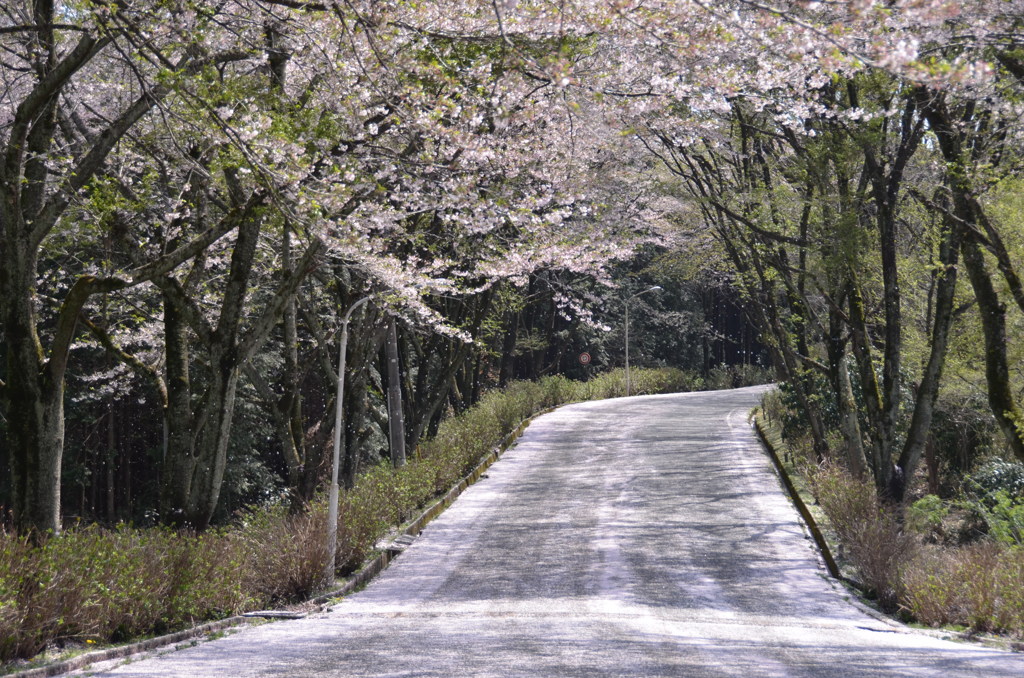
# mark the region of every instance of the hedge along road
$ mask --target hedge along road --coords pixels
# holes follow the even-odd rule
[[[878,620],[860,611],[827,577],[746,418],[763,388],[728,391],[628,398],[567,406],[534,420],[518,443],[440,517],[376,581],[319,616],[244,629],[228,637],[121,666],[101,675],[170,677],[177,676],[684,676],[688,677],[735,676],[1024,676],[1024,656],[946,641]]]

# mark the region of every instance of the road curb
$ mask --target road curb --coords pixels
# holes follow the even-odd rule
[[[508,434],[465,476],[442,497],[422,511],[419,515],[399,531],[399,535],[415,537],[421,533],[427,524],[443,512],[470,486],[475,483],[492,464],[499,460],[501,456],[523,432],[533,419],[556,409],[552,407],[538,412],[523,420]],[[334,599],[347,595],[366,584],[381,572],[397,557],[401,550],[394,548],[384,548],[381,553],[366,564],[339,588],[319,595],[307,601],[324,606]]]
[[[827,570],[832,578],[841,581],[845,581],[833,556],[829,545],[812,514],[798,492],[768,436],[760,416],[755,409],[753,417],[754,425],[756,432],[772,461],[777,473],[791,500],[798,511],[817,545],[820,554]]]
[[[240,615],[206,623],[192,628],[135,642],[130,644],[91,652],[50,664],[9,674],[5,674],[4,678],[41,678],[62,675],[96,663],[120,659],[159,648],[173,645],[178,646],[188,641],[229,628],[250,624],[253,620]]]
[[[849,602],[866,614],[892,627],[900,633],[918,633],[944,640],[954,640],[976,644],[1011,652],[1024,652],[1024,646],[1009,639],[996,636],[944,629],[910,627],[892,616],[874,608],[859,597],[864,595],[864,590],[861,584],[841,574],[828,543],[782,462],[764,427],[763,415],[758,407],[750,414],[754,427],[776,470],[781,481],[815,541],[824,563],[831,576],[840,583],[853,589]]]
[[[4,678],[49,678],[69,673],[102,662],[128,658],[134,655],[170,646],[174,649],[193,644],[198,638],[231,628],[246,626],[258,620],[239,615],[205,623],[188,629],[119,646],[90,652],[68,659],[14,673],[4,674]],[[512,445],[535,418],[553,411],[558,407],[549,407],[533,414],[523,420],[508,434],[465,476],[442,497],[429,506],[400,531],[400,535],[415,537],[435,518],[447,508],[469,487],[476,482],[493,463]],[[299,605],[315,605],[322,609],[332,601],[356,591],[382,572],[399,554],[401,550],[385,548],[337,588],[308,599]]]

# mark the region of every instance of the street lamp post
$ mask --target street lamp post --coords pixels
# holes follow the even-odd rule
[[[337,379],[337,384],[331,479],[329,495],[327,534],[327,560],[324,575],[328,585],[333,582],[336,566],[337,532],[339,488],[338,483],[342,422],[342,408],[348,336],[348,323],[353,313],[357,308],[370,300],[373,295],[368,295],[356,301],[348,310],[342,320]]]
[[[649,292],[664,289],[660,286],[656,285],[642,291],[627,297],[624,303],[625,309],[625,370],[626,396],[629,397],[631,390],[630,372],[629,353],[629,302],[633,299]]]

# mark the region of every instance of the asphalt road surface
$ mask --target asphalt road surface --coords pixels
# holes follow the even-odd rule
[[[535,420],[520,441],[369,586],[321,615],[244,629],[218,640],[126,664],[98,675],[171,678],[177,676],[527,676],[539,678],[613,676],[753,677],[768,676],[986,676],[1024,676],[1024,655],[947,641],[875,619],[850,602],[845,591],[829,581],[746,418],[761,389],[630,398],[568,406]]]

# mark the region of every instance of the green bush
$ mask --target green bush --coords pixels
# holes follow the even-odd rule
[[[1024,464],[1006,461],[996,458],[985,462],[965,480],[966,506],[987,526],[989,535],[995,540],[1006,545],[1024,545]]]
[[[935,539],[942,536],[943,521],[949,513],[949,508],[939,496],[929,494],[918,500],[908,507],[905,516],[907,528],[928,539]]]
[[[1008,546],[1024,546],[1024,503],[1004,490],[1000,490],[987,496],[984,501],[968,502],[971,507],[984,521],[988,529],[989,536],[996,541]]]
[[[970,493],[982,500],[1001,492],[1020,501],[1024,501],[1024,464],[995,458],[987,461],[980,465],[978,469],[966,479],[966,487]]]

